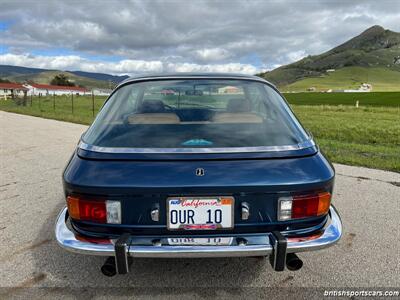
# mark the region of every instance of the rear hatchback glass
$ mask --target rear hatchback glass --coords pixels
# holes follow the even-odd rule
[[[306,141],[308,136],[292,113],[283,99],[272,87],[262,82],[251,80],[188,79],[186,80],[159,80],[129,83],[120,87],[112,94],[83,138],[83,142],[98,147],[155,149],[162,148],[185,149],[199,148],[211,153],[214,148],[238,148],[259,147],[297,145]]]

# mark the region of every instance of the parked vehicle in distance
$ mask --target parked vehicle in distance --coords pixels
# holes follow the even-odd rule
[[[57,241],[64,249],[83,254],[108,256],[101,272],[108,276],[127,273],[132,258],[139,257],[166,258],[189,257],[268,256],[275,271],[300,269],[303,263],[295,254],[304,251],[318,250],[332,245],[340,239],[342,232],[341,220],[331,202],[335,174],[332,166],[320,151],[309,134],[305,131],[275,87],[263,79],[252,76],[224,74],[173,74],[158,76],[150,76],[127,79],[113,91],[89,129],[84,133],[63,174],[63,182],[67,205],[58,216],[55,231]],[[174,94],[160,92],[173,89]]]

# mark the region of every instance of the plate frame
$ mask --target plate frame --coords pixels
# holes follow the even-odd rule
[[[232,196],[198,196],[200,197],[194,196],[182,196],[184,197],[176,196],[175,197],[171,196],[166,199],[166,224],[167,230],[172,231],[183,231],[181,232],[190,231],[198,231],[200,232],[209,230],[210,231],[230,230],[234,228],[234,224],[235,222],[234,218],[235,204],[235,198]],[[205,199],[216,199],[226,198],[230,198],[232,200],[231,211],[231,215],[232,225],[231,227],[219,228],[214,229],[216,230],[208,229],[189,230],[181,229],[173,229],[169,228],[169,223],[170,219],[169,212],[170,207],[169,206],[169,200],[174,199],[194,199],[192,200],[200,199],[198,200]]]

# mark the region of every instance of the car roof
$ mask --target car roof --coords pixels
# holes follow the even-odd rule
[[[273,86],[273,84],[265,80],[264,78],[253,75],[240,74],[236,73],[202,73],[204,72],[198,73],[177,72],[175,73],[168,73],[148,74],[137,76],[130,77],[121,82],[118,86],[120,86],[128,82],[135,81],[158,79],[163,79],[186,78],[204,78],[208,77],[212,78],[229,79],[239,79],[250,80],[261,81],[269,84]]]

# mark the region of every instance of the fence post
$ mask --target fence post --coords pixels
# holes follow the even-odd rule
[[[53,111],[55,111],[55,92],[53,92]]]
[[[71,91],[71,104],[72,114],[74,114],[74,101],[73,94]]]
[[[41,93],[39,93],[39,109],[41,113]]]
[[[31,92],[30,97],[30,105],[32,108],[32,96],[33,92]]]
[[[94,118],[95,113],[94,104],[94,94],[92,89],[92,114]]]

